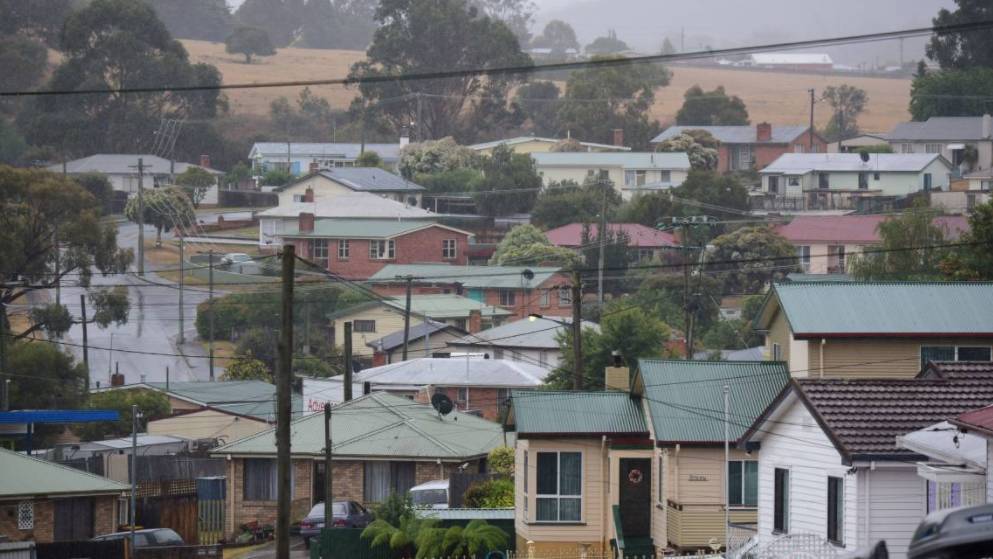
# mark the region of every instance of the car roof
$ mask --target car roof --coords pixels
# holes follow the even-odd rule
[[[449,480],[434,480],[426,482],[411,488],[410,491],[420,490],[443,489],[449,489]]]

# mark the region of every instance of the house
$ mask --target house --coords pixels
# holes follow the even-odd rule
[[[485,472],[485,459],[490,451],[508,443],[499,424],[457,411],[443,416],[429,405],[413,403],[409,399],[385,393],[372,393],[331,408],[332,468],[331,482],[334,500],[352,500],[369,505],[381,502],[393,492],[405,493],[415,485],[437,479],[446,479],[454,471]],[[241,524],[258,521],[262,524],[274,524],[276,517],[276,447],[274,429],[217,448],[211,455],[225,458],[228,462],[225,521],[225,534],[232,538]],[[314,504],[324,500],[326,477],[324,471],[325,427],[324,414],[316,413],[294,420],[291,427],[292,477],[292,521],[302,519]]]
[[[661,259],[667,252],[679,247],[679,242],[674,234],[635,223],[612,223],[607,225],[607,231],[616,234],[622,234],[627,237],[629,256],[632,262],[642,262],[654,259]],[[587,224],[571,223],[545,232],[546,236],[553,245],[581,251],[585,244],[583,240],[583,231]],[[599,232],[599,224],[590,224],[588,233],[591,240],[596,240]]]
[[[369,383],[371,391],[385,391],[395,395],[411,398],[422,403],[430,403],[432,396],[437,393],[444,393],[454,402],[456,409],[493,421],[500,420],[511,390],[521,388],[536,388],[542,386],[550,370],[532,363],[476,356],[445,358],[418,358],[365,369],[354,375],[355,383]]]
[[[453,325],[428,319],[411,327],[407,335],[407,350],[408,358],[431,357],[449,357],[450,350],[446,345],[452,341],[460,339],[468,331]],[[365,343],[373,352],[372,366],[376,367],[402,360],[404,340],[404,333],[402,329]]]
[[[758,502],[758,539],[763,545],[784,534],[814,534],[847,551],[884,539],[891,557],[904,558],[913,532],[929,510],[928,483],[918,475],[918,463],[928,458],[898,445],[898,437],[993,402],[993,376],[982,374],[960,374],[953,378],[924,377],[918,378],[835,379],[793,379],[742,437],[743,444],[759,445]]]
[[[746,125],[728,126],[696,126],[690,125],[669,127],[653,139],[652,143],[660,143],[676,137],[690,130],[702,130],[708,132],[719,142],[718,151],[718,172],[725,172],[761,170],[784,154],[809,152],[822,153],[827,151],[827,143],[815,132],[811,138],[810,127],[803,125],[774,126],[764,122],[753,126]]]
[[[256,174],[262,175],[271,170],[285,170],[297,177],[315,168],[320,170],[349,167],[353,167],[356,161],[363,152],[376,152],[387,166],[394,166],[399,160],[400,149],[405,143],[406,138],[401,137],[400,143],[348,143],[260,142],[254,143],[248,155]]]
[[[469,145],[469,148],[483,155],[491,155],[494,148],[501,145],[506,146],[516,153],[528,154],[549,152],[564,139],[533,136],[520,136],[505,139]],[[623,145],[623,135],[614,138],[619,139],[621,143],[607,144],[578,141],[584,152],[626,152],[632,149]]]
[[[808,154],[786,153],[760,171],[761,185],[758,196],[753,196],[753,207],[756,202],[765,203],[757,209],[832,210],[875,209],[887,203],[891,206],[893,201],[919,192],[947,190],[952,169],[948,161],[938,154],[908,154],[874,153],[870,154],[840,153]]]
[[[868,247],[880,245],[879,225],[892,216],[880,215],[853,214],[849,215],[798,215],[787,224],[776,226],[774,230],[796,247],[798,258],[805,274],[844,274],[852,256],[858,256]],[[946,241],[953,242],[968,230],[968,220],[963,216],[937,216],[933,224],[943,230]]]
[[[979,204],[988,203],[993,197],[993,169],[988,169],[969,172],[964,174],[959,178],[953,178],[947,191],[932,192],[928,194],[930,206],[947,213],[962,214],[968,214]]]
[[[122,514],[124,499],[129,486],[106,478],[4,449],[0,450],[0,506],[4,511],[0,516],[0,540],[20,541],[31,540],[40,543],[59,541],[78,541],[117,531],[118,525],[125,521]]]
[[[637,194],[665,190],[678,186],[685,180],[690,168],[688,156],[681,152],[634,152],[616,153],[536,152],[531,155],[545,186],[564,181],[572,181],[581,185],[588,180],[609,181],[625,200]]]
[[[384,335],[403,331],[406,303],[404,297],[385,297],[380,299],[358,304],[332,313],[328,318],[331,323],[330,344],[341,346],[344,342],[344,322],[352,322],[352,348],[363,348],[375,340],[381,340]],[[510,316],[512,312],[499,307],[487,305],[476,300],[453,294],[419,294],[411,296],[410,328],[414,327],[427,320],[452,325],[464,331],[473,332],[481,330],[484,326],[498,323]],[[445,345],[433,341],[432,346],[444,350]],[[362,361],[371,362],[371,352],[362,357]],[[408,341],[408,350],[412,349]]]
[[[387,198],[366,192],[355,192],[322,199],[318,202],[313,200],[313,190],[305,191],[304,201],[287,203],[256,213],[259,220],[259,246],[280,245],[284,232],[297,226],[300,214],[312,214],[316,222],[335,219],[387,219],[401,221],[437,221],[437,214]]]
[[[765,348],[768,358],[787,362],[792,376],[802,378],[912,378],[930,361],[990,361],[993,342],[993,283],[915,282],[790,282],[773,284],[754,320],[754,327],[766,336]]]
[[[841,140],[828,144],[826,151],[830,153],[856,153],[863,148],[875,148],[889,145],[886,133],[863,133],[857,136]]]
[[[533,314],[561,317],[572,315],[571,278],[558,267],[532,266],[457,266],[446,264],[397,264],[385,266],[369,279],[373,289],[382,295],[399,296],[405,292],[406,282],[401,278],[412,277],[412,291],[418,294],[441,293],[456,293],[491,306],[499,306],[511,311],[514,318],[523,319]]]
[[[364,280],[372,277],[391,264],[411,264],[417,262],[451,263],[466,265],[470,232],[434,222],[421,220],[403,221],[392,219],[333,219],[317,220],[313,214],[304,213],[299,215],[295,226],[284,221],[281,244],[294,244],[298,255],[311,261],[321,268],[345,278]]]
[[[982,116],[950,117],[932,117],[922,122],[909,122],[899,123],[887,134],[887,138],[894,152],[904,154],[915,153],[939,154],[949,161],[957,174],[979,171],[988,171],[993,169],[993,116],[987,114]]]
[[[652,533],[657,546],[667,546],[681,551],[707,549],[713,540],[723,543],[725,535],[724,524],[726,506],[730,522],[735,525],[754,526],[757,519],[758,491],[757,480],[759,453],[755,448],[733,448],[748,427],[779,394],[789,381],[789,372],[783,362],[736,362],[640,359],[631,389],[642,396],[647,410],[661,483],[652,501],[661,509],[665,509],[666,523]],[[728,388],[729,418],[727,435],[731,449],[725,470],[724,386]]]
[[[106,177],[115,191],[134,193],[138,191],[139,181],[138,162],[140,158],[144,169],[143,188],[148,189],[173,184],[176,175],[180,174],[193,167],[199,167],[219,179],[223,173],[210,167],[210,160],[208,156],[202,156],[199,165],[176,161],[149,154],[95,154],[90,156],[48,166],[47,170],[57,173],[64,173],[71,176],[89,173],[99,173]]]
[[[530,317],[526,319],[520,319],[487,329],[447,342],[451,352],[484,353],[495,359],[505,359],[530,363],[549,369],[555,369],[560,365],[561,351],[558,339],[563,336],[571,336],[571,318],[552,319],[541,317]],[[583,320],[581,328],[599,331],[599,324]]]
[[[322,202],[327,199],[333,199],[341,195],[362,192],[374,194],[411,206],[420,207],[425,188],[402,177],[379,168],[366,167],[356,168],[349,167],[320,170],[304,175],[289,183],[273,190],[278,196],[279,206],[302,202]]]
[[[762,69],[793,71],[831,72],[834,66],[832,59],[828,54],[818,53],[773,52],[766,53],[751,53],[742,65]]]

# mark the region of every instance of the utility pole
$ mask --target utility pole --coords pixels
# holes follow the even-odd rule
[[[61,258],[60,245],[58,233],[58,227],[57,224],[54,228],[53,237],[55,252],[55,304],[60,307],[61,304]]]
[[[130,545],[131,553],[135,555],[136,499],[137,477],[137,441],[139,412],[137,404],[131,405],[132,417],[132,446],[130,476],[131,485],[130,490],[129,524],[130,536]]]
[[[86,372],[86,381],[87,391],[89,390],[90,384],[89,364],[88,353],[88,342],[87,319],[85,294],[80,293],[81,315],[82,338],[83,354],[83,361]]]
[[[583,389],[584,382],[583,375],[583,364],[581,332],[582,328],[582,320],[581,316],[582,312],[582,294],[580,274],[577,269],[573,274],[572,297],[572,328],[574,359],[574,371],[573,388],[578,391]]]
[[[178,293],[178,316],[179,320],[178,329],[178,336],[177,340],[179,346],[184,343],[184,280],[185,270],[184,261],[185,257],[184,252],[184,242],[185,232],[181,230],[181,235],[179,241],[179,270]]]
[[[283,247],[282,258],[282,309],[280,339],[278,345],[278,366],[276,378],[277,413],[276,433],[277,445],[277,510],[276,537],[276,559],[289,559],[290,544],[291,484],[291,443],[290,436],[292,377],[294,276],[295,248],[290,244]]]
[[[353,323],[347,320],[344,324],[344,376],[343,397],[345,402],[350,401],[353,397],[352,390],[353,386],[352,343],[352,329]]]
[[[332,464],[331,403],[325,403],[324,408],[325,430],[325,454],[324,458],[325,470],[324,505],[324,525],[326,529],[331,528],[333,523],[333,502],[332,479]]]
[[[810,101],[809,127],[808,132],[808,153],[814,153],[814,115],[815,93],[815,89],[809,89]]]
[[[729,480],[729,443],[730,439],[729,428],[729,385],[723,385],[724,412],[724,452],[725,456],[724,467],[724,481],[723,488],[726,501],[724,508],[724,531],[725,551],[729,542],[729,502],[728,498]]]
[[[604,302],[604,280],[605,258],[605,247],[607,236],[607,193],[608,183],[601,181],[603,193],[602,200],[601,216],[598,233],[599,241],[598,270],[598,308],[602,309]]]
[[[144,213],[143,190],[143,181],[144,167],[142,158],[138,158],[138,162],[137,166],[139,182],[138,183],[138,266],[138,274],[144,276]]]
[[[213,261],[214,253],[212,249],[208,251],[209,265],[209,297],[208,301],[209,319],[209,334],[208,347],[209,379],[212,383],[215,379],[214,366],[214,329],[215,319],[213,289],[214,288],[213,267]]]
[[[0,306],[3,306],[3,312],[0,312],[0,411],[7,411],[9,407],[8,390],[8,385],[6,379],[6,342],[7,334],[6,327],[7,320],[6,305],[0,302]]]
[[[402,360],[406,361],[408,357],[408,347],[410,324],[411,302],[411,295],[413,276],[409,275],[404,278],[406,282],[406,294],[404,320],[404,328],[402,354]]]

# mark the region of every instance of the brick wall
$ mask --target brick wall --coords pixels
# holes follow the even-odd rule
[[[483,418],[492,421],[498,421],[501,416],[501,403],[498,398],[499,389],[490,387],[470,388],[468,392],[468,407],[463,406],[458,400],[458,387],[430,387],[426,387],[415,393],[414,400],[421,403],[430,403],[431,394],[440,392],[448,396],[456,405],[458,410],[481,410]]]
[[[54,541],[54,505],[52,500],[48,499],[34,500],[34,529],[22,530],[18,528],[18,505],[20,501],[14,500],[0,503],[0,535],[7,537],[12,541],[20,541],[31,540],[41,543],[46,543]],[[102,535],[116,531],[117,525],[117,506],[118,498],[115,494],[108,496],[98,496],[94,498],[94,535]]]
[[[110,533],[115,532],[118,525],[117,516],[118,507],[117,509],[118,500],[117,496],[103,496],[95,498],[94,515],[95,524],[94,527],[94,535],[97,536]]]
[[[244,496],[244,459],[234,459],[229,462],[227,494],[228,504],[226,523],[226,531],[229,536],[236,536],[240,525],[254,521],[264,524],[275,524],[277,513],[277,501],[245,501]],[[312,482],[313,464],[312,460],[293,460],[293,496],[291,502],[291,522],[302,519],[312,507]]]
[[[753,153],[755,170],[761,170],[785,153],[794,153],[796,144],[802,146],[802,152],[808,152],[809,131],[800,135],[789,144],[753,144]],[[729,172],[731,159],[729,146],[721,143],[718,147],[718,155],[719,159],[718,168],[719,172]],[[814,134],[814,145],[817,153],[825,153],[827,149],[826,142]]]

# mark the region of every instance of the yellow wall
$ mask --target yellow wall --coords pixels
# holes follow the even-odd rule
[[[345,194],[352,194],[354,191],[336,182],[317,175],[305,179],[279,192],[278,197],[280,206],[293,203],[295,196],[303,196],[308,187],[313,188],[315,202],[328,199]],[[406,203],[406,198],[412,196],[416,198],[419,207],[422,195],[418,192],[412,192],[408,194],[391,192],[389,193],[380,193],[383,197],[400,202]]]
[[[789,362],[791,334],[785,316],[781,311],[777,310],[775,315],[772,320],[766,338],[765,351],[767,359],[773,359],[773,343],[779,343],[781,350],[781,355],[780,359]]]
[[[384,305],[379,305],[375,307],[365,309],[350,315],[340,316],[334,320],[334,336],[333,345],[341,347],[344,343],[344,323],[348,321],[363,320],[376,320],[376,332],[355,332],[353,323],[352,343],[353,353],[358,354],[370,354],[373,350],[365,344],[374,341],[394,332],[401,331],[404,327],[403,312]],[[422,322],[417,316],[412,314],[410,320],[410,326],[412,327]]]
[[[816,378],[821,376],[821,351],[823,347],[823,377],[828,378],[911,378],[917,375],[921,368],[920,357],[921,347],[925,345],[963,345],[988,347],[992,342],[988,339],[950,338],[909,338],[905,339],[827,339],[822,347],[820,340],[810,340],[808,355],[808,377]]]
[[[222,438],[227,443],[256,434],[271,427],[263,421],[225,413],[211,409],[155,420],[148,423],[148,434],[169,435],[191,439],[210,438]]]

